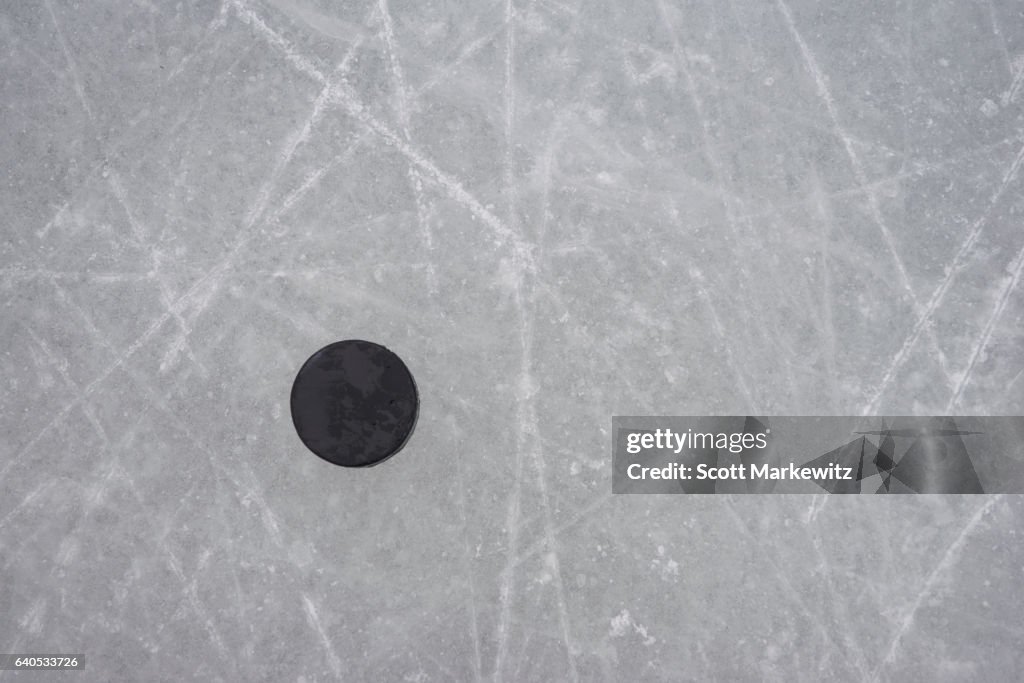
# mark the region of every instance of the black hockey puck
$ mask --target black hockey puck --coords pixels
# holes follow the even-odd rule
[[[418,414],[418,394],[411,372],[397,355],[379,344],[360,340],[347,340],[333,343],[314,353],[302,366],[293,383],[290,400],[293,423],[300,439],[316,455],[333,464],[348,467],[364,467],[376,465],[400,451],[413,432]]]

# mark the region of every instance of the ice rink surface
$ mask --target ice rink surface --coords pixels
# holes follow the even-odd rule
[[[220,681],[1000,681],[1024,676],[1024,507],[1019,497],[611,496],[611,415],[1019,415],[1024,408],[1024,5],[1008,0],[810,2],[806,0],[416,2],[7,0],[0,9],[0,207],[0,652],[84,652],[88,667],[75,680]],[[304,450],[289,420],[288,391],[301,362],[327,342],[372,339],[400,354],[420,386],[420,421],[405,451],[375,469],[346,471]],[[0,682],[47,675],[0,672]]]

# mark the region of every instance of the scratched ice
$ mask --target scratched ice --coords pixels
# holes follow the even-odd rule
[[[0,8],[4,239],[0,241],[0,652],[85,652],[88,680],[697,680],[1013,680],[1024,670],[1021,528],[1024,508],[1016,497],[908,497],[897,500],[788,497],[611,497],[610,417],[615,414],[1020,414],[1024,407],[1024,177],[1024,8],[1011,0],[911,3],[716,0],[588,3],[558,0],[447,3],[226,0],[223,4],[37,1]],[[414,440],[388,465],[356,473],[333,468],[304,450],[288,419],[288,391],[298,365],[318,347],[343,338],[369,338],[393,348],[415,373],[423,403]]]

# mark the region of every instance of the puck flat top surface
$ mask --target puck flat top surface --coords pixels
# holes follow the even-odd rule
[[[291,411],[294,426],[301,440],[313,453],[332,463],[347,467],[365,467],[377,464],[398,452],[411,436],[418,414],[418,394],[411,372],[397,355],[379,344],[360,340],[346,340],[331,344],[314,353],[299,370],[291,390]]]

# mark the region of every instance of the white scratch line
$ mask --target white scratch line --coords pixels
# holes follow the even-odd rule
[[[838,381],[839,373],[836,366],[836,352],[838,347],[833,306],[833,287],[830,263],[832,259],[829,248],[830,236],[834,229],[834,218],[832,209],[821,181],[817,166],[812,164],[811,182],[812,194],[821,220],[820,243],[820,264],[819,268],[821,281],[820,294],[821,322],[822,333],[826,343],[824,348],[826,365],[829,375],[829,383],[832,408],[835,414],[839,414],[839,396]]]
[[[222,471],[245,496],[254,500],[260,510],[262,523],[274,544],[280,549],[285,548],[277,519],[261,492],[253,470],[247,462],[242,466],[249,479],[249,483],[240,482],[240,473],[239,469],[229,470],[221,464],[220,460],[206,444],[198,439],[175,411],[167,403],[165,399],[148,384],[133,375],[139,385],[148,395],[151,404],[163,412],[171,423],[197,448],[205,453],[213,467]],[[79,308],[88,329],[96,337],[108,348],[113,349],[109,341],[102,337],[92,323]]]
[[[243,248],[253,237],[252,230],[265,212],[271,195],[276,187],[284,170],[289,164],[300,146],[308,141],[313,128],[321,119],[330,99],[331,85],[326,80],[305,122],[288,138],[283,151],[278,157],[269,175],[262,184],[255,200],[250,207],[235,246],[215,268],[186,293],[186,297],[195,298],[195,307],[190,314],[190,325],[184,329],[170,346],[161,363],[161,371],[166,371],[178,353],[188,343],[191,327],[211,304],[221,285],[230,272],[236,258]],[[205,295],[201,297],[196,296],[200,284],[206,287]],[[339,70],[348,62],[342,61]]]
[[[498,649],[495,660],[494,681],[500,681],[502,668],[507,655],[508,635],[515,570],[515,565],[512,560],[516,555],[519,541],[521,511],[520,506],[524,458],[524,437],[522,429],[517,432],[515,476],[515,481],[509,502],[505,525],[509,537],[508,544],[508,560],[501,574],[501,583],[499,595],[500,610],[497,631]]]
[[[112,373],[118,369],[155,335],[158,330],[171,316],[171,311],[167,311],[157,320],[117,358],[109,365],[76,396],[69,402],[38,432],[32,438],[0,471],[0,481],[2,481],[7,472],[24,458],[52,428],[59,424],[70,411],[89,397]]]
[[[161,305],[169,310],[172,303],[171,291],[164,278],[160,273],[160,264],[158,250],[147,243],[143,228],[138,222],[128,203],[127,196],[117,170],[109,169],[109,183],[127,218],[136,242],[139,247],[148,251],[152,265],[152,272],[158,286]],[[181,334],[187,338],[191,331],[180,312],[173,312],[173,316],[179,327]],[[189,345],[185,344],[183,349],[204,377],[206,374],[205,367],[199,362]]]
[[[788,572],[784,571],[770,555],[766,555],[767,562],[774,569],[776,577],[789,594],[790,599],[801,607],[806,617],[816,625],[823,640],[830,644],[832,649],[857,668],[866,676],[867,673],[862,663],[839,645],[832,633],[818,613],[812,611],[805,600],[804,595],[790,580]],[[757,539],[735,508],[735,495],[722,497],[723,504],[728,510],[739,529],[753,541]]]
[[[1020,64],[1008,89],[1002,94],[1001,101],[1002,105],[1006,106],[1015,101],[1016,97],[1024,83],[1024,58],[1019,59]]]
[[[711,167],[713,178],[718,184],[710,186],[712,193],[720,199],[725,213],[726,221],[733,236],[741,245],[749,241],[740,235],[740,219],[736,216],[737,208],[746,212],[745,200],[736,194],[731,177],[721,159],[715,144],[711,123],[705,112],[705,105],[689,65],[690,58],[676,36],[666,5],[662,0],[658,0],[657,9],[672,41],[672,56],[678,70],[683,76],[683,85],[701,124],[701,143],[706,159]],[[749,259],[740,259],[738,271],[744,282],[749,283],[753,280],[751,270],[746,264]],[[768,325],[754,325],[766,343],[770,343],[766,332]],[[768,275],[773,281],[777,289],[782,290],[780,282],[774,269],[770,269]],[[705,289],[703,295],[713,315],[718,319],[709,294]],[[733,370],[739,374],[731,349],[727,349]],[[751,315],[764,319],[760,307],[755,305]],[[743,219],[748,228],[752,228],[750,222]],[[746,387],[743,393],[750,395]]]
[[[69,207],[69,201],[64,201],[48,222],[39,230],[36,233],[37,238],[44,239],[55,224],[62,218]]]
[[[234,259],[243,247],[253,238],[249,231],[243,231],[232,250],[217,264],[208,271],[154,321],[145,332],[128,347],[75,397],[69,402],[11,459],[0,470],[0,480],[31,451],[46,434],[63,420],[70,411],[87,398],[114,372],[143,347],[172,316],[179,314],[204,287],[210,284],[211,290],[201,302],[200,312],[207,306],[220,283],[226,275]],[[254,220],[258,213],[254,208],[248,215]],[[184,344],[187,339],[178,339],[176,344]]]
[[[1017,254],[1011,277],[1007,281],[987,322],[973,350],[967,365],[953,394],[946,408],[947,414],[952,414],[959,404],[965,389],[969,382],[978,360],[987,348],[997,324],[1001,317],[1012,294],[1016,290],[1024,270],[1024,247]]]
[[[0,274],[6,278],[8,283],[26,280],[41,279],[50,281],[65,280],[72,280],[75,284],[92,283],[109,283],[148,282],[154,279],[151,273],[138,273],[83,271],[76,272],[64,271],[57,271],[42,269],[24,269],[17,267],[10,268],[0,268]]]
[[[431,161],[420,154],[385,125],[371,115],[366,108],[347,87],[341,87],[336,90],[337,99],[349,114],[369,128],[423,171],[436,183],[441,186],[452,199],[461,204],[474,216],[490,228],[495,237],[497,246],[505,246],[511,243],[516,254],[532,262],[532,255],[527,245],[521,243],[517,235],[495,215],[481,204],[473,195],[466,190],[457,178],[441,170]]]
[[[877,681],[881,668],[894,662],[903,638],[913,623],[917,612],[925,598],[931,594],[941,576],[956,563],[966,541],[988,511],[1002,498],[1001,494],[990,497],[985,504],[978,508],[955,540],[949,546],[941,559],[929,575],[920,591],[904,616],[897,631],[893,637],[885,657],[875,670],[873,680]]]
[[[396,105],[400,129],[406,142],[411,142],[409,127],[410,122],[409,103],[409,96],[400,62],[397,53],[393,25],[388,6],[387,0],[378,0],[378,8],[382,23],[382,31],[390,68],[392,81],[395,91]],[[419,172],[413,164],[408,163],[407,172],[414,195],[416,209],[417,221],[427,254],[427,274],[428,288],[431,294],[438,294],[438,287],[436,273],[430,254],[433,249],[433,238],[423,191],[423,184]]]
[[[537,435],[537,421],[535,412],[531,411],[528,402],[536,388],[530,370],[531,348],[527,337],[525,312],[522,302],[522,271],[516,273],[517,283],[515,295],[521,320],[522,368],[519,382],[517,407],[518,427],[516,433],[516,458],[515,481],[506,518],[506,526],[509,536],[506,565],[501,574],[500,603],[500,613],[497,636],[498,646],[493,677],[496,682],[502,680],[502,672],[508,652],[508,632],[511,615],[511,607],[520,532],[522,522],[521,499],[524,459],[527,448],[534,448]],[[571,648],[569,652],[570,667],[575,671]]]
[[[711,167],[717,186],[710,185],[712,193],[719,198],[726,212],[727,222],[735,237],[739,238],[739,226],[733,203],[745,210],[745,203],[742,197],[736,195],[732,185],[732,179],[721,160],[715,145],[711,123],[705,113],[705,106],[688,63],[690,58],[676,36],[665,4],[662,0],[658,0],[658,11],[672,42],[672,57],[683,78],[683,82],[687,95],[690,99],[701,125],[701,140],[705,155]],[[748,281],[751,276],[746,266],[741,266],[740,272]]]
[[[514,66],[515,36],[515,10],[512,0],[506,0],[505,7],[505,24],[506,32],[504,96],[505,112],[504,126],[505,144],[505,179],[509,216],[509,220],[515,225],[516,199],[514,181],[514,148],[513,144],[515,113]]]
[[[186,67],[198,53],[206,41],[220,29],[225,27],[227,22],[228,3],[223,1],[216,17],[211,21],[203,35],[195,45],[191,52],[183,57],[175,67],[171,70],[166,79],[168,83],[172,81],[183,72]]]
[[[404,141],[394,131],[371,115],[363,102],[343,82],[333,86],[334,99],[345,109],[348,114],[359,121],[406,157],[435,182],[440,185],[451,198],[469,210],[472,215],[489,227],[496,237],[498,245],[504,246],[512,241],[516,256],[532,264],[532,253],[528,246],[520,242],[517,236],[496,216],[485,207],[470,193],[463,186],[457,178],[443,171]],[[291,64],[321,84],[327,84],[328,79],[310,59],[300,54],[296,48],[270,27],[251,10],[244,6],[241,0],[231,0],[232,5],[243,20],[253,26],[275,47],[283,52]]]
[[[869,184],[862,164],[853,146],[853,141],[839,120],[838,110],[824,75],[819,66],[815,57],[797,28],[790,9],[784,0],[777,0],[777,4],[791,34],[797,44],[804,62],[814,81],[818,95],[824,102],[836,132],[842,141],[847,155],[850,160],[859,184],[864,186]],[[878,209],[873,193],[869,193],[869,207],[875,220],[882,233],[887,245],[894,256],[903,281],[909,291],[909,279],[902,262],[895,250],[894,241],[888,228]]]
[[[278,522],[276,516],[268,504],[259,486],[259,482],[247,461],[245,462],[244,467],[250,481],[248,488],[251,496],[252,495],[261,511],[261,519],[265,528],[273,541],[278,547],[283,549],[284,545]]]
[[[520,385],[516,391],[518,395],[517,408],[516,455],[515,481],[506,517],[506,526],[509,536],[505,568],[501,575],[500,599],[500,612],[497,636],[498,648],[495,658],[493,677],[495,681],[501,681],[508,652],[509,624],[511,617],[512,592],[516,575],[514,561],[517,555],[522,520],[521,499],[523,482],[525,450],[533,445],[528,440],[537,429],[536,416],[529,414],[526,402],[533,390],[530,372],[530,348],[526,335],[526,320],[522,297],[523,273],[517,268],[514,274],[515,288],[514,296],[520,320],[521,364]],[[513,39],[512,10],[510,0],[506,0],[505,11],[505,22],[506,40],[504,97],[505,101],[505,184],[508,218],[516,226],[514,200],[510,167],[514,105],[511,79],[513,75],[512,64],[514,43]],[[518,266],[518,261],[514,260],[513,267]]]
[[[328,659],[328,662],[336,678],[342,679],[342,667],[341,662],[335,652],[331,642],[320,621],[316,607],[312,601],[306,593],[302,593],[303,604],[306,615],[310,625],[319,635]]]
[[[791,11],[785,0],[777,0],[777,5],[784,18],[788,28],[799,49],[805,65],[812,76],[819,96],[825,104],[836,134],[840,137],[858,183],[862,186],[868,186],[869,182],[862,163],[854,148],[852,139],[841,123],[837,107],[824,75],[819,66],[815,57],[797,28]],[[920,309],[917,297],[913,289],[909,275],[896,247],[895,241],[878,205],[877,195],[873,190],[866,193],[869,211],[882,236],[884,242],[894,261],[904,289],[909,296],[915,311]],[[929,338],[948,385],[952,387],[952,378],[945,355],[939,346],[932,331],[928,329]]]
[[[474,658],[473,662],[475,681],[478,683],[482,682],[482,662],[478,621],[476,605],[476,597],[475,580],[472,563],[473,562],[470,545],[468,521],[466,513],[466,496],[461,456],[455,456],[456,481],[459,497],[458,501],[459,505],[460,521],[463,528],[463,561],[469,587],[466,604],[470,619],[470,634],[473,640],[474,652]]]
[[[339,165],[350,160],[352,155],[358,147],[371,133],[367,130],[363,135],[352,142],[346,150],[316,170],[308,174],[300,185],[289,193],[278,208],[267,218],[266,223],[277,224],[282,216],[286,213],[320,182],[325,175]]]
[[[469,58],[477,54],[482,48],[491,44],[493,40],[501,29],[501,24],[497,24],[494,28],[486,32],[466,45],[454,60],[435,69],[429,79],[413,92],[413,96],[417,98],[435,87],[449,76]]]
[[[49,491],[54,486],[59,482],[52,480],[47,480],[33,490],[23,498],[21,502],[17,505],[0,520],[0,530],[9,522],[9,520],[13,517],[21,510]]]
[[[705,281],[703,275],[699,269],[691,266],[690,275],[695,284],[701,299],[711,315],[713,327],[716,335],[724,348],[728,365],[735,375],[737,383],[751,411],[756,404],[753,395],[748,386],[745,377],[736,363],[729,342],[729,338],[719,317],[705,285]]]
[[[558,552],[558,543],[554,530],[553,519],[551,513],[549,491],[546,479],[546,469],[542,450],[539,446],[532,449],[540,491],[542,496],[545,531],[548,552],[550,553],[551,572],[556,589],[559,623],[562,637],[564,642],[571,681],[579,682],[579,674],[575,659],[576,653],[562,575],[561,564]],[[536,413],[532,397],[529,410],[533,424],[537,421]]]
[[[285,144],[283,152],[277,158],[269,176],[262,184],[256,199],[250,208],[243,226],[246,231],[252,228],[265,211],[271,194],[276,186],[281,174],[291,161],[299,147],[308,141],[313,128],[321,119],[330,100],[331,92],[330,83],[326,81],[314,102],[310,114],[302,125],[290,135]]]
[[[532,360],[536,299],[530,308],[531,314],[527,316],[522,281],[524,275],[520,272],[517,278],[517,289],[515,296],[521,323],[522,367],[518,392],[519,413],[519,428],[517,436],[518,453],[522,453],[529,439],[529,451],[534,463],[543,511],[546,546],[550,554],[551,572],[555,586],[560,630],[564,641],[571,681],[579,681],[579,675],[575,659],[575,653],[558,552],[558,547],[551,512],[539,425],[535,404],[535,397],[539,389],[532,370]],[[510,548],[507,566],[509,577],[518,564],[515,549]],[[500,660],[496,664],[495,677],[500,676]],[[507,636],[502,642],[507,646]]]
[[[204,627],[218,651],[224,659],[230,662],[233,660],[217,628],[212,619],[207,613],[202,603],[199,599],[195,580],[189,581],[182,570],[179,562],[174,554],[165,542],[161,545],[168,558],[168,562],[173,572],[183,586],[190,605],[195,613],[204,623]]]
[[[279,34],[271,28],[253,11],[241,0],[229,0],[239,18],[245,23],[251,26],[264,36],[274,46],[283,52],[288,62],[292,64],[297,70],[323,85],[327,82],[327,78],[308,57],[304,56]]]
[[[573,517],[552,530],[553,535],[557,537],[566,531],[575,528],[580,522],[590,519],[593,513],[613,500],[613,494],[609,494],[590,503],[579,509]],[[516,559],[514,563],[517,567],[527,560],[539,554],[547,545],[547,538],[538,540],[524,550]]]
[[[91,121],[95,121],[94,115],[86,97],[84,87],[79,74],[77,66],[53,8],[51,0],[45,0],[46,6],[55,27],[60,45],[67,61],[70,73],[73,79],[75,92],[87,115]]]
[[[81,390],[78,384],[73,380],[68,371],[68,363],[66,358],[58,358],[45,341],[31,328],[26,326],[25,329],[42,351],[52,366],[57,370],[64,382],[73,393],[80,396]],[[109,447],[110,441],[103,427],[91,406],[82,398],[82,410],[104,446]]]
[[[998,18],[996,9],[992,0],[985,0],[989,11],[990,22],[992,26],[992,31],[998,43],[1010,75],[1014,76],[1014,66]],[[1022,64],[1022,70],[1024,70],[1024,64]]]
[[[1022,146],[984,212],[974,223],[971,231],[960,247],[938,288],[933,293],[930,299],[898,353],[894,357],[882,380],[879,384],[872,398],[862,411],[862,415],[870,415],[875,411],[884,392],[894,379],[897,373],[909,356],[921,333],[930,323],[932,317],[938,308],[955,279],[963,269],[969,256],[973,253],[975,245],[997,203],[1016,176],[1024,160],[1024,146]]]
[[[546,543],[549,554],[558,610],[559,625],[566,652],[570,681],[578,682],[579,678],[567,605],[551,511],[535,397],[539,388],[533,372],[533,352],[536,299],[535,293],[531,303],[526,300],[525,278],[532,277],[529,273],[535,267],[534,263],[513,259],[513,267],[517,269],[515,276],[516,291],[514,296],[520,319],[520,338],[522,353],[519,395],[520,415],[520,436],[530,438],[529,451],[533,459],[542,503]],[[514,167],[514,142],[516,107],[515,86],[515,33],[516,11],[512,0],[506,0],[504,21],[506,33],[504,96],[505,112],[504,128],[505,144],[504,172],[508,206],[508,221],[521,241],[522,235],[517,213],[518,209]],[[516,552],[510,548],[507,562],[510,576],[516,565]],[[516,438],[521,450],[526,445],[525,438]],[[499,661],[494,672],[499,677],[501,669]],[[507,632],[503,642],[507,650]],[[530,306],[529,316],[526,309],[528,302]]]

